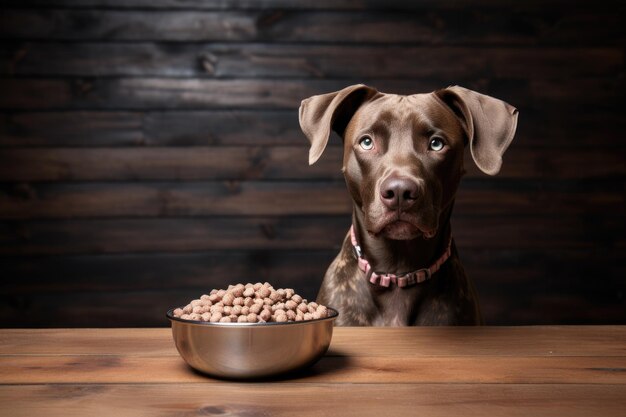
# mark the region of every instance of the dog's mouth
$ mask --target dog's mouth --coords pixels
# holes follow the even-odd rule
[[[421,224],[412,216],[397,214],[381,223],[382,224],[374,230],[370,232],[377,236],[381,235],[389,239],[396,240],[411,240],[421,236],[425,239],[429,239],[435,236],[436,232],[436,227],[433,228],[427,227]]]

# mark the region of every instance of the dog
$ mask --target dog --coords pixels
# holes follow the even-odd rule
[[[323,153],[333,130],[343,139],[343,174],[353,202],[352,226],[346,235],[341,250],[327,270],[317,297],[319,303],[335,308],[341,313],[335,324],[346,326],[469,325],[483,324],[476,289],[463,270],[452,235],[450,219],[458,186],[464,173],[463,160],[464,149],[468,147],[475,164],[486,174],[496,175],[501,167],[503,154],[513,139],[519,114],[516,108],[501,100],[458,86],[453,86],[426,94],[402,95],[386,94],[360,83],[335,92],[313,96],[302,101],[299,111],[300,127],[310,142],[309,164],[315,163]]]

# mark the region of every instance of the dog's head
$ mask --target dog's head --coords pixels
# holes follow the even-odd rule
[[[300,126],[310,141],[309,164],[316,162],[323,152],[333,129],[343,138],[344,146],[343,171],[349,191],[358,209],[362,211],[366,229],[373,235],[399,240],[413,239],[419,236],[430,239],[437,233],[441,211],[452,203],[463,172],[463,151],[468,146],[474,161],[483,172],[494,176],[500,169],[503,155],[513,138],[517,121],[517,110],[503,101],[457,86],[436,91],[432,93],[406,96],[381,93],[366,85],[355,85],[336,92],[311,97],[302,101],[299,112]]]

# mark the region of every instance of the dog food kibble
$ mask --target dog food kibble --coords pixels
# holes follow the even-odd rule
[[[314,302],[308,302],[300,296],[292,289],[274,289],[268,282],[231,285],[226,289],[214,289],[189,303],[186,307],[174,309],[173,316],[185,320],[192,320],[216,323],[251,323],[303,321],[328,317],[328,309],[324,306]]]

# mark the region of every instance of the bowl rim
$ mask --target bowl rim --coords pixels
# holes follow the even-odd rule
[[[177,308],[182,308],[180,307],[170,309],[166,313],[166,317],[172,322],[176,321],[184,324],[201,326],[218,327],[256,327],[279,326],[283,326],[304,325],[318,322],[335,320],[339,316],[339,312],[335,308],[327,307],[331,314],[324,318],[299,321],[283,322],[248,323],[235,323],[231,322],[227,323],[216,323],[194,320],[188,320],[179,318],[173,316],[173,311]]]

